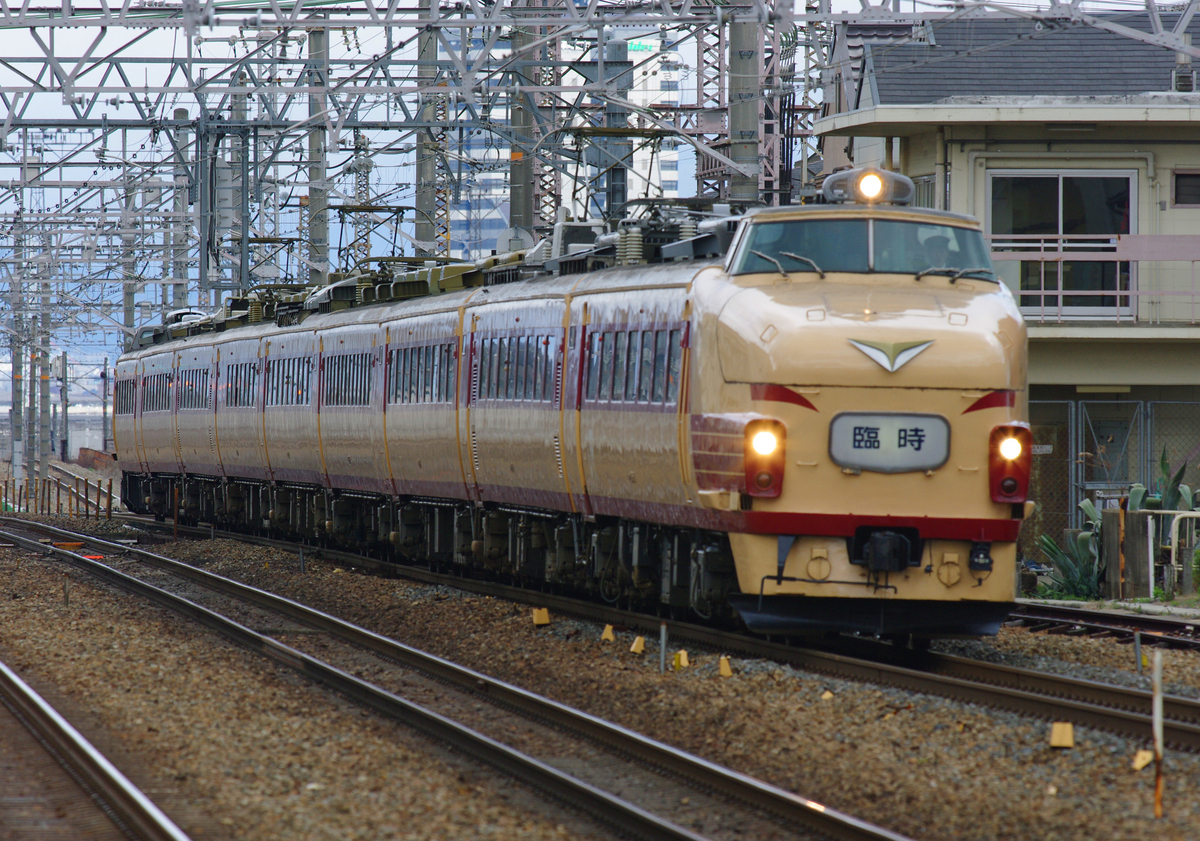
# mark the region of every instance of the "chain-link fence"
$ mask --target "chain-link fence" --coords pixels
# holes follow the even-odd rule
[[[1182,481],[1194,491],[1200,486],[1200,403],[1168,402],[1147,403],[1150,428],[1147,477],[1142,481],[1152,493],[1160,493],[1166,480],[1173,477],[1180,467],[1186,466]],[[1164,478],[1159,465],[1164,453],[1169,467],[1169,477]]]
[[[1021,557],[1037,558],[1036,539],[1041,534],[1050,534],[1057,540],[1063,529],[1070,527],[1075,495],[1074,478],[1075,446],[1073,448],[1075,403],[1068,401],[1030,402],[1030,415],[1033,437],[1033,452],[1030,487],[1030,498],[1038,502],[1033,515],[1024,522],[1018,540],[1018,552]]]
[[[1200,403],[1124,401],[1030,401],[1030,418],[1035,441],[1029,497],[1038,503],[1036,512],[1024,523],[1019,540],[1019,551],[1027,557],[1040,557],[1033,543],[1043,533],[1060,542],[1064,528],[1080,528],[1083,524],[1077,505],[1084,498],[1092,499],[1099,508],[1115,506],[1133,483],[1143,483],[1151,493],[1162,493],[1166,481],[1159,464],[1165,450],[1170,479],[1185,464],[1183,483],[1200,492]]]

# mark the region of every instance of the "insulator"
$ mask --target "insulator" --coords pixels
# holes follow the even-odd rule
[[[640,227],[631,227],[629,230],[629,239],[627,249],[627,259],[629,265],[634,265],[647,263],[643,253],[643,234]]]
[[[263,305],[261,301],[257,300],[251,300],[249,306],[249,314],[248,319],[249,323],[255,323],[263,321]]]

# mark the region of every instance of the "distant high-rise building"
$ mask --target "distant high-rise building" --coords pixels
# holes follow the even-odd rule
[[[500,96],[495,103],[481,107],[482,128],[451,128],[446,135],[446,164],[458,186],[457,201],[451,204],[451,255],[459,258],[476,258],[508,250],[509,242],[497,243],[498,234],[510,227],[509,145],[504,137],[487,129],[488,125],[503,129],[509,125],[508,97]],[[636,106],[650,111],[678,105],[684,64],[680,53],[666,49],[656,29],[651,35],[619,33],[626,41],[628,59],[634,67],[630,74],[628,100]],[[677,198],[679,193],[677,138],[668,136],[659,138],[633,138],[633,149],[627,174],[627,198]],[[586,202],[589,181],[594,191],[601,168],[595,158],[590,158],[588,165],[563,177],[561,205],[574,217],[595,216],[606,207],[603,195]],[[563,42],[561,61],[595,61],[595,42],[571,41]],[[511,42],[502,39],[491,46],[486,66],[499,69],[511,55]],[[473,37],[466,60],[474,62],[486,44],[481,37]],[[496,73],[489,80],[490,86],[503,87],[509,84],[507,73]],[[652,124],[632,113],[628,117],[630,127],[652,128]],[[438,43],[439,61],[450,61],[444,45]],[[447,42],[451,50],[460,50],[457,35]],[[592,105],[603,110],[601,102]]]

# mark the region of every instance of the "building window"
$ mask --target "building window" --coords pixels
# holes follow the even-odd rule
[[[1132,296],[1116,294],[1134,288],[1134,265],[1127,261],[1095,259],[1081,260],[1060,259],[1065,251],[1103,252],[1115,250],[1114,237],[1135,232],[1137,173],[1132,171],[1069,170],[1065,171],[994,171],[989,174],[989,228],[997,273],[1018,295],[1027,314],[1047,312],[1077,317],[1114,317],[1132,313]],[[1044,258],[1006,257],[1009,252],[1048,251]]]
[[[680,82],[677,80],[665,80],[665,79],[660,82],[662,91],[680,91]]]
[[[1174,171],[1173,176],[1173,205],[1181,207],[1200,206],[1200,171],[1195,172],[1183,171]]]
[[[935,208],[935,187],[936,181],[935,176],[929,176],[923,176],[912,178],[915,189],[914,198],[912,204],[917,207],[926,208]]]
[[[678,180],[662,180],[662,189],[666,191],[671,191],[678,190]]]
[[[677,171],[679,167],[679,163],[677,159],[663,159],[660,163],[660,169],[663,171]]]

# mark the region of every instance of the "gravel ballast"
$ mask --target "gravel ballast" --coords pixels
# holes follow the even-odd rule
[[[305,575],[291,553],[217,540],[152,547],[165,554],[288,596],[387,635],[580,708],[884,826],[924,839],[1190,839],[1200,834],[1200,757],[1171,753],[1167,760],[1167,818],[1152,819],[1153,767],[1135,773],[1129,766],[1135,752],[1149,743],[1076,727],[1076,747],[1067,751],[1049,748],[1049,723],[928,696],[823,677],[764,661],[735,659],[733,678],[717,677],[717,652],[690,652],[693,666],[677,674],[659,675],[657,641],[648,638],[644,656],[628,653],[633,634],[618,632],[616,643],[601,643],[599,626],[559,617],[547,628],[534,628],[527,607],[444,588],[361,575],[310,557]],[[1107,641],[1052,637],[1007,628],[995,642],[972,643],[984,657],[1042,657],[1048,662],[1119,672],[1122,660],[1132,667],[1130,648]],[[1168,678],[1178,684],[1200,684],[1200,659],[1188,652],[1169,652]]]
[[[539,806],[533,793],[505,784],[496,787],[492,773],[449,755],[403,727],[380,720],[184,619],[97,587],[61,565],[15,550],[0,548],[0,658],[46,695],[195,839],[424,839],[479,838],[559,839],[589,837],[568,812]]]

